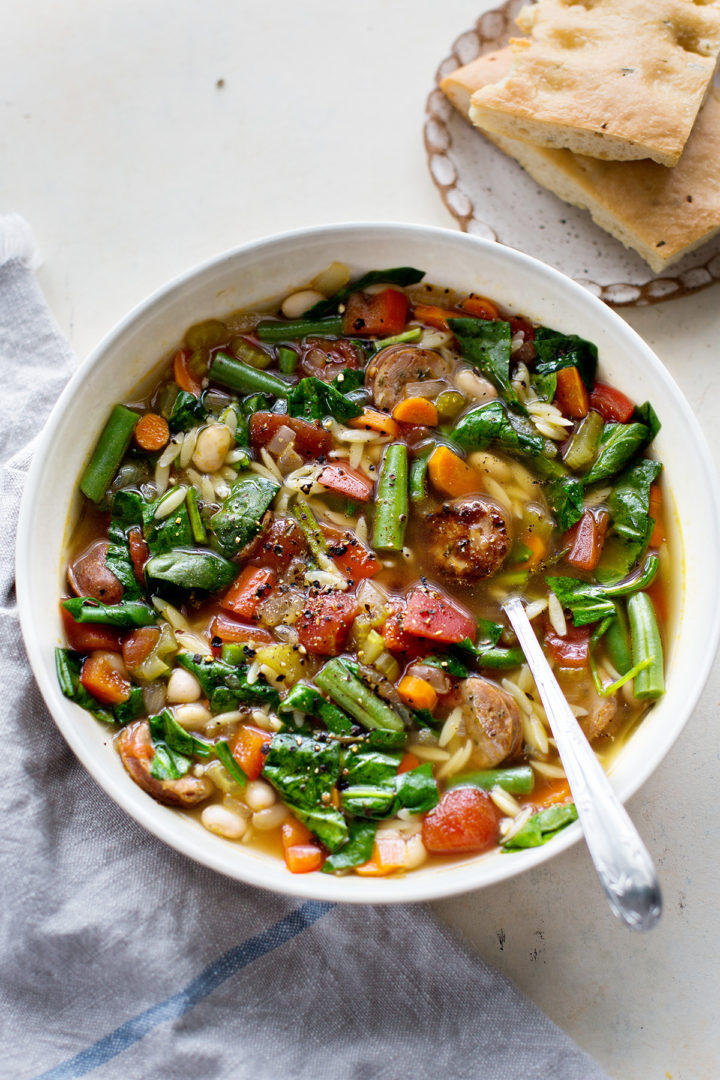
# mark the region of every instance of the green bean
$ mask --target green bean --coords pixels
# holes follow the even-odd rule
[[[309,505],[303,499],[297,499],[295,506],[294,515],[306,538],[311,552],[315,559],[319,560],[321,556],[326,556],[328,551],[327,542],[319,526]]]
[[[634,684],[634,696],[639,700],[654,699],[660,697],[664,692],[664,666],[662,645],[658,626],[652,602],[647,593],[637,592],[631,596],[628,602],[628,612],[631,634],[633,659],[636,665],[650,657],[651,663],[637,674]]]
[[[309,335],[337,335],[342,333],[343,327],[343,320],[342,315],[318,319],[302,319],[286,321],[274,321],[260,322],[257,327],[257,336],[261,341],[275,343],[302,339]]]
[[[103,498],[121,462],[130,443],[135,426],[140,417],[138,413],[122,405],[115,405],[98,441],[92,456],[83,474],[80,484],[80,489],[88,498],[97,503]]]
[[[199,510],[197,492],[194,486],[190,486],[187,490],[186,497],[186,506],[193,536],[196,543],[204,545],[207,541],[207,534]]]
[[[155,610],[142,601],[121,601],[115,604],[107,605],[88,597],[77,597],[63,601],[63,606],[78,623],[94,623],[114,626],[122,628],[150,626],[156,624],[158,616]]]
[[[285,398],[290,386],[283,380],[267,372],[260,370],[230,356],[223,352],[218,352],[214,357],[209,368],[208,375],[211,380],[236,391],[247,393],[259,392],[268,393],[276,397]]]
[[[417,342],[421,337],[423,332],[422,327],[415,327],[401,333],[373,342],[373,347],[376,352],[388,346],[396,344]]]
[[[407,445],[400,443],[394,443],[387,447],[382,463],[378,485],[373,534],[373,546],[376,550],[401,551],[403,546],[409,508],[408,501],[408,460]]]
[[[435,448],[434,443],[424,449],[415,457],[410,466],[408,488],[410,501],[421,502],[425,500],[428,494],[427,485],[427,467],[429,458]]]
[[[534,785],[534,771],[530,765],[500,769],[491,769],[478,771],[457,775],[447,784],[449,788],[468,786],[478,787],[484,790],[490,790],[497,785],[512,794],[527,794],[533,791]]]
[[[620,675],[625,675],[632,666],[632,656],[629,636],[627,615],[623,603],[615,603],[617,615],[612,621],[605,634],[605,643],[610,660],[614,667]]]
[[[293,374],[297,366],[299,357],[295,350],[286,346],[280,346],[277,351],[279,371],[283,374]]]
[[[403,730],[403,722],[396,712],[387,704],[378,697],[358,678],[353,674],[341,659],[333,659],[328,662],[315,677],[315,684],[325,692],[347,713],[368,729],[388,729],[398,731]]]

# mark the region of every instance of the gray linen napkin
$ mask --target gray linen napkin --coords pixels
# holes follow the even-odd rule
[[[14,527],[33,439],[76,362],[47,308],[31,271],[32,239],[22,219],[0,217],[0,500],[0,647],[3,712],[0,931],[0,1077],[15,1080],[95,1076],[100,1080],[343,1078],[362,1080],[482,1077],[486,1080],[601,1080],[606,1074],[507,980],[469,952],[423,907],[345,907],[291,900],[238,884],[197,865],[158,842],[113,804],[77,762],[55,728],[31,676],[18,626],[13,579]]]

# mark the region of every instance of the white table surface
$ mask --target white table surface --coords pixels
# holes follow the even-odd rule
[[[427,173],[422,137],[424,102],[437,66],[458,34],[472,25],[487,2],[382,2],[207,0],[26,0],[6,7],[0,46],[0,212],[19,211],[30,221],[45,261],[38,277],[57,318],[81,357],[134,304],[188,266],[244,241],[288,228],[345,220],[398,220],[454,227]],[[660,928],[647,936],[633,936],[612,919],[581,845],[524,878],[436,904],[436,912],[506,973],[618,1080],[712,1080],[720,1075],[718,1000],[718,740],[716,722],[720,677],[717,665],[699,706],[673,751],[628,807],[658,862],[664,888],[665,912]],[[659,353],[689,399],[719,460],[717,337],[720,321],[720,288],[716,285],[693,297],[622,313]]]

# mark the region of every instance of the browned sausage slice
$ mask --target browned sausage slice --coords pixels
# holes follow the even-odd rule
[[[424,518],[427,526],[426,541],[428,553],[438,572],[445,577],[461,582],[470,583],[489,577],[500,568],[508,552],[509,540],[507,521],[496,505],[482,498],[470,497],[445,504],[438,510]]]
[[[109,546],[109,541],[101,540],[93,543],[72,561],[68,569],[68,580],[73,591],[79,596],[89,596],[108,604],[118,603],[122,599],[123,587],[121,583],[106,565],[105,559]]]
[[[458,732],[470,738],[474,747],[468,763],[475,769],[486,769],[495,767],[516,753],[520,748],[522,733],[520,714],[517,704],[510,694],[481,677],[469,677],[459,685],[459,701],[464,715]]]
[[[176,780],[159,780],[151,776],[150,770],[154,754],[148,720],[139,720],[129,725],[122,730],[117,740],[117,748],[124,766],[133,780],[144,790],[159,802],[169,806],[184,807],[191,807],[207,799],[214,792],[214,786],[208,777],[195,777],[189,774]]]
[[[371,361],[366,372],[366,385],[372,392],[375,406],[380,409],[391,409],[404,395],[404,388],[409,383],[434,379],[450,379],[454,366],[451,360],[432,350],[400,344],[387,347],[379,352]]]

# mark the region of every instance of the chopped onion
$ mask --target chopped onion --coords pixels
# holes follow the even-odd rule
[[[404,393],[406,397],[420,397],[434,400],[441,393],[448,388],[448,383],[444,380],[424,380],[426,381],[411,382],[406,384]]]
[[[440,694],[446,694],[451,690],[452,684],[449,676],[440,669],[431,665],[419,664],[413,664],[408,670],[406,674],[422,679],[428,683]]]
[[[277,429],[272,438],[267,445],[267,450],[272,454],[276,456],[282,454],[286,447],[294,442],[295,435],[291,428],[283,424]]]

